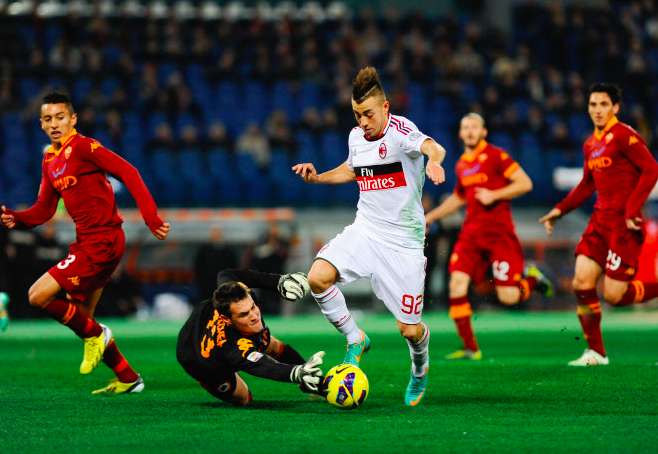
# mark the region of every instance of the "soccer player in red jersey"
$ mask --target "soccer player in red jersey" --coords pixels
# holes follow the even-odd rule
[[[466,204],[466,215],[462,229],[450,259],[449,268],[450,277],[449,288],[450,307],[449,314],[454,321],[464,347],[448,355],[446,359],[465,359],[480,360],[482,356],[471,325],[472,308],[468,300],[468,288],[471,281],[479,282],[486,277],[487,267],[491,266],[497,295],[500,302],[507,305],[515,305],[528,299],[532,290],[536,288],[550,297],[552,286],[536,266],[528,267],[524,274],[524,263],[521,246],[514,229],[509,200],[520,196],[532,190],[532,181],[521,167],[503,150],[485,141],[487,131],[483,117],[476,113],[470,113],[461,118],[459,135],[465,146],[465,150],[455,166],[457,181],[454,192],[439,206],[426,214],[426,223],[430,224],[456,211]]]
[[[584,162],[584,171],[582,180],[570,193],[539,221],[544,224],[547,234],[551,234],[557,220],[582,204],[596,191],[597,197],[590,221],[575,250],[576,259],[573,286],[577,299],[577,312],[588,346],[579,358],[570,362],[571,366],[607,365],[609,361],[602,338],[601,329],[601,307],[596,288],[599,278],[605,273],[603,281],[603,297],[609,304],[621,306],[644,302],[658,296],[658,284],[634,280],[643,239],[641,209],[658,179],[658,164],[643,140],[635,130],[617,119],[621,101],[621,89],[615,85],[606,83],[596,83],[589,88],[588,112],[594,126],[594,132],[583,144]]]
[[[63,198],[66,209],[76,225],[76,242],[70,245],[68,256],[45,273],[30,287],[28,294],[29,304],[42,309],[57,321],[67,326],[84,341],[84,357],[79,369],[81,374],[90,374],[101,360],[115,372],[117,378],[106,387],[93,393],[115,393],[140,392],[144,387],[143,380],[132,368],[117,348],[110,329],[96,321],[93,316],[102,291],[122,257],[125,246],[125,239],[112,188],[106,176],[110,174],[120,179],[126,186],[134,198],[148,227],[156,238],[163,241],[169,233],[170,225],[158,216],[157,207],[138,171],[126,161],[94,140],[78,133],[75,129],[77,118],[68,95],[52,93],[44,97],[40,112],[40,125],[52,142],[44,154],[42,165],[42,179],[36,203],[26,210],[15,211],[2,206],[0,220],[6,228],[29,229],[44,223],[54,216],[59,199]],[[63,289],[66,293],[66,299],[57,296]]]

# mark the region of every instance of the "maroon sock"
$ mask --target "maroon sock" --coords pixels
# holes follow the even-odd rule
[[[101,334],[102,328],[95,320],[90,318],[81,312],[76,305],[61,299],[55,299],[43,308],[52,318],[67,326],[77,335],[81,338],[95,337]]]
[[[462,340],[465,348],[474,351],[478,351],[478,347],[472,328],[471,321],[472,309],[467,297],[450,298],[449,316],[454,320],[458,334]]]
[[[578,302],[577,311],[578,317],[586,340],[589,348],[597,352],[603,356],[607,355],[604,347],[601,330],[601,321],[602,317],[601,308],[596,289],[589,289],[587,290],[579,290],[575,291]]]
[[[537,277],[525,277],[519,281],[519,288],[521,292],[521,300],[522,302],[526,301],[530,298],[531,294],[537,283]]]
[[[107,346],[103,355],[103,361],[107,366],[111,368],[119,380],[120,381],[126,383],[130,383],[134,382],[138,379],[138,375],[133,369],[119,350],[113,338]]]
[[[479,350],[472,327],[471,322],[471,316],[454,319],[456,325],[459,336],[462,338],[465,348],[474,352]]]
[[[638,280],[634,280],[629,283],[626,291],[619,302],[613,305],[620,306],[624,306],[636,303],[638,304],[646,302],[654,298],[658,297],[658,283],[646,283]]]

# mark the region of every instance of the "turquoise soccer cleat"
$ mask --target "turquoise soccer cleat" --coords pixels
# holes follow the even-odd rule
[[[410,380],[407,386],[405,394],[405,404],[408,406],[417,406],[421,401],[424,395],[425,390],[428,382],[428,371],[421,377],[417,377],[411,373]]]
[[[362,356],[365,353],[370,349],[371,343],[369,338],[365,332],[361,331],[362,336],[362,340],[360,342],[347,345],[347,350],[344,358],[343,363],[348,363],[358,367]]]
[[[9,301],[8,295],[4,292],[0,292],[0,331],[6,331],[9,323],[9,319],[8,315],[7,308]]]

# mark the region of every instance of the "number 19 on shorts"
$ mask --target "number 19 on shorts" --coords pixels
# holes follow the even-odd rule
[[[401,312],[405,314],[411,315],[412,314],[416,315],[420,315],[422,311],[423,303],[423,294],[418,295],[414,297],[413,295],[405,294],[402,296],[401,307]]]

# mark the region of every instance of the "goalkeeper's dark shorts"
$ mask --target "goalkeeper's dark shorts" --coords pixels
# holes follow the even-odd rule
[[[226,368],[209,368],[199,364],[195,361],[186,361],[179,357],[179,362],[185,371],[192,377],[199,382],[199,384],[211,394],[217,398],[226,401],[230,401],[237,385],[237,376],[234,370]]]

